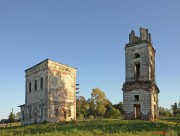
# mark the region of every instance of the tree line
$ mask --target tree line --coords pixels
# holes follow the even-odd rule
[[[87,99],[87,100],[82,96],[77,97],[76,102],[76,114],[77,118],[81,119],[86,118],[92,118],[90,119],[103,117],[112,118],[119,117],[123,116],[123,103],[121,102],[118,103],[113,105],[106,97],[105,93],[100,89],[98,88],[94,88],[96,89],[92,89],[91,98]]]
[[[77,119],[81,119],[88,118],[92,119],[97,118],[122,118],[124,114],[123,105],[122,101],[117,104],[112,104],[109,99],[107,99],[105,94],[101,89],[97,88],[94,89],[92,89],[91,98],[90,98],[86,100],[85,97],[81,96],[77,96],[76,103],[76,113]],[[171,109],[160,107],[159,108],[159,116],[162,117],[180,117],[180,101],[179,103],[175,102],[172,106],[171,104]],[[1,120],[0,123],[4,123],[6,122],[11,123],[15,121],[20,121],[21,117],[21,113],[19,111],[16,115],[11,112],[10,113],[8,119],[9,120],[5,119]]]
[[[124,113],[123,107],[123,103],[121,102],[120,102],[117,104],[113,104],[107,99],[105,94],[101,89],[97,88],[93,89],[92,88],[91,98],[87,99],[87,100],[82,96],[78,97],[76,100],[76,112],[77,118],[81,119],[84,118],[96,118],[103,117],[112,118],[123,117]],[[180,101],[178,105],[176,101],[171,107],[170,109],[161,107],[159,107],[159,117],[180,117]]]

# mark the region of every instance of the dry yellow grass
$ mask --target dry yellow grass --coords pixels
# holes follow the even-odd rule
[[[20,126],[22,124],[19,122],[14,122],[16,123],[11,123],[11,126]],[[0,124],[0,127],[6,128],[4,127],[10,127],[10,123],[6,124]]]

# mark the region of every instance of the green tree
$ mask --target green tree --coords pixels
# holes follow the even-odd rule
[[[174,105],[171,106],[171,108],[173,112],[174,116],[177,116],[178,112],[176,111],[178,111],[178,107],[176,102],[175,101]]]
[[[15,117],[15,116],[12,111],[11,113],[10,111],[9,118],[8,118],[10,123],[10,127],[12,122],[13,124]]]
[[[17,112],[15,116],[15,119],[20,120],[21,120],[21,112]]]
[[[119,102],[118,104],[114,104],[113,106],[114,108],[119,110],[121,114],[124,114],[123,103],[124,102]]]
[[[115,108],[111,108],[110,111],[107,112],[108,117],[115,117],[120,116],[120,111],[119,110]]]
[[[166,109],[162,107],[159,107],[159,116],[162,117],[172,117],[173,115],[171,111],[171,110],[166,108]]]
[[[76,101],[76,114],[78,118],[81,114],[85,117],[87,117],[89,113],[89,104],[83,96],[79,97]]]
[[[93,99],[88,99],[87,102],[89,106],[89,115],[87,116],[91,116],[91,115],[95,116],[96,115],[95,110],[94,106],[95,108],[94,100]]]
[[[104,115],[105,114],[107,109],[106,110],[107,103],[108,105],[108,100],[106,98],[105,93],[98,88],[94,88],[96,89],[92,89],[91,98],[91,102],[95,103],[94,104],[94,107],[96,115],[97,116],[99,117]]]

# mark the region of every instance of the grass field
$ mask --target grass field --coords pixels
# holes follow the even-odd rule
[[[6,127],[0,126],[0,136],[156,136],[161,135],[161,136],[165,135],[170,136],[180,136],[180,124],[178,124],[178,119],[161,119],[154,122],[143,121],[139,120],[131,120],[129,121],[125,120],[121,120],[101,119],[103,120],[99,120],[75,121],[69,122],[49,123],[32,125],[18,126],[20,124],[13,124],[16,126],[10,127]]]

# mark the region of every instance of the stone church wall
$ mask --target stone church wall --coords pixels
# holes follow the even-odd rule
[[[62,121],[75,120],[76,118],[76,69],[73,68],[66,65],[63,65],[52,61],[48,59],[44,61],[43,61],[36,65],[26,70],[26,87],[25,96],[25,104],[20,106],[21,108],[22,116],[25,117],[21,120],[22,124],[28,124],[46,122],[53,122]]]
[[[150,112],[149,110],[151,107],[151,92],[141,89],[138,89],[128,92],[123,93],[124,107],[124,112],[125,110],[127,114],[132,114],[130,115],[126,118],[134,119],[134,104],[140,104],[141,108],[142,118],[144,117],[142,116],[148,116],[149,112]],[[135,95],[139,95],[139,101],[136,101],[134,98]]]

